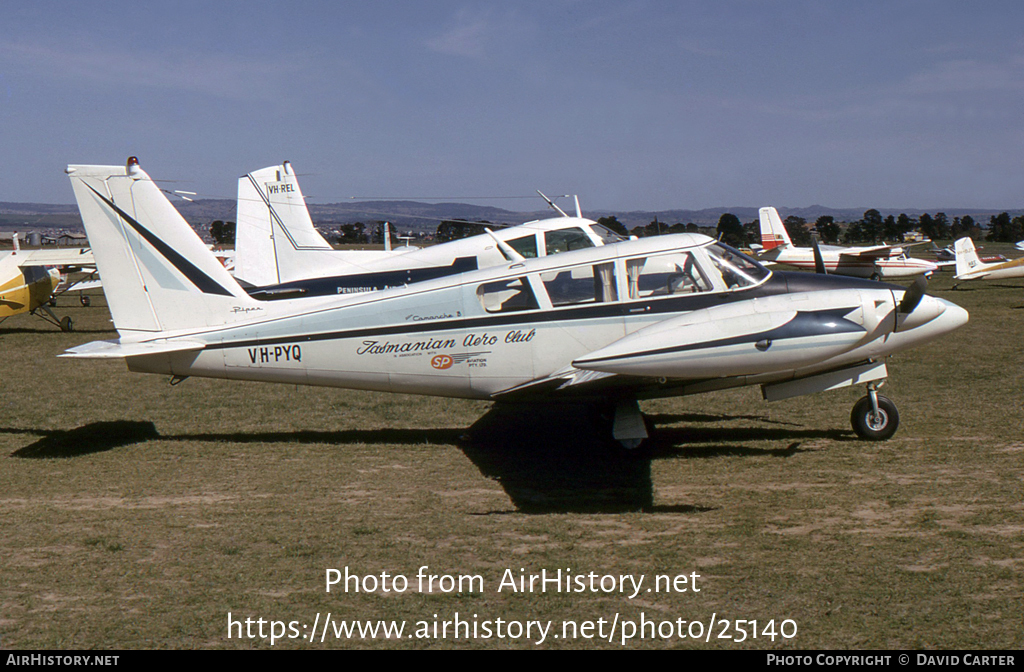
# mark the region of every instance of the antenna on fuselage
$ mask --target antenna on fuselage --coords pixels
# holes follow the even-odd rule
[[[514,249],[506,243],[498,238],[490,228],[485,228],[486,233],[491,236],[499,248],[508,259],[513,262],[519,262],[526,261],[524,257]]]
[[[556,205],[554,201],[549,198],[542,192],[538,188],[537,192],[548,204],[552,208],[558,212],[564,217],[568,217],[568,215],[560,208]]]

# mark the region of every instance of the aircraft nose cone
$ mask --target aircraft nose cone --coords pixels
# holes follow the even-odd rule
[[[961,326],[967,322],[969,316],[966,310],[951,302],[925,294],[916,307],[908,314],[900,316],[897,331],[905,333],[914,330],[916,336],[931,338],[937,335],[947,333]]]
[[[927,297],[942,303],[945,309],[939,317],[939,321],[947,331],[951,331],[964,325],[969,321],[969,313],[965,309],[954,303],[945,300],[932,297]]]

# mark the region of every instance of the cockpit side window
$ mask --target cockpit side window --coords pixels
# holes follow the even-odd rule
[[[626,260],[626,269],[630,299],[683,294],[711,291],[713,286],[691,252],[678,252],[670,254]]]
[[[539,255],[535,233],[530,235],[518,238],[508,241],[508,245],[525,258],[535,258]]]
[[[480,285],[477,290],[477,296],[485,310],[490,313],[501,313],[537,309],[539,305],[533,292],[526,278],[513,278]]]
[[[549,231],[545,234],[546,238],[546,254],[550,255],[568,251],[587,248],[596,246],[587,234],[581,228],[575,227],[567,229]]]

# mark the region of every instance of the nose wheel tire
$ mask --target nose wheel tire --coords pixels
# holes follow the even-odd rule
[[[854,405],[851,416],[852,427],[859,437],[866,440],[881,441],[887,440],[893,436],[899,426],[899,415],[895,404],[886,397],[877,395],[878,413],[874,410],[870,396],[863,397]]]

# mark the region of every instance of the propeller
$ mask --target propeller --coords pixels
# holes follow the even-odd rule
[[[812,238],[812,244],[815,267],[815,272],[819,274],[828,274],[818,245],[817,239]]]
[[[898,313],[907,315],[913,312],[920,302],[927,288],[928,280],[924,276],[920,276],[914,282],[906,291],[898,307]]]

